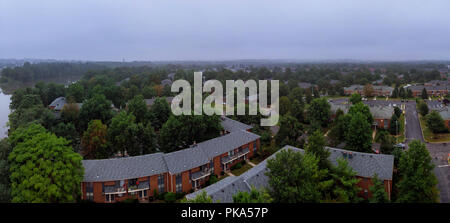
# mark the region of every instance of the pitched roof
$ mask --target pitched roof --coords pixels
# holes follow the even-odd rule
[[[151,106],[153,105],[155,101],[158,97],[154,97],[150,99],[144,99],[145,102],[147,106]],[[169,105],[171,104],[174,97],[165,97],[166,100]]]
[[[54,100],[53,100],[49,106],[50,107],[54,107],[53,109],[57,111],[62,110],[63,106],[67,103],[65,97],[59,97]]]
[[[204,152],[200,147],[200,143],[194,147],[181,150],[165,154],[164,154],[163,158],[167,165],[168,171],[172,174],[176,174],[197,167],[204,165],[210,162],[211,159],[206,156]]]
[[[394,107],[392,106],[369,106],[370,112],[372,115],[374,119],[390,119],[392,116],[394,112]]]
[[[163,159],[163,153],[155,153],[146,155],[129,157],[109,159],[91,160],[82,160],[82,163],[85,170],[83,182],[92,182],[111,181],[129,179],[137,178],[145,176],[149,176],[167,172],[167,167]]]
[[[260,136],[250,132],[243,130],[235,131],[216,138],[199,143],[196,148],[201,148],[209,159],[228,152],[234,149],[246,144],[254,141],[260,138]]]
[[[252,129],[252,126],[240,122],[224,116],[222,116],[221,119],[221,124],[225,131],[230,132],[238,131],[243,130],[247,130]]]

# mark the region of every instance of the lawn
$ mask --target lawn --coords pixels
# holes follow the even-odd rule
[[[394,137],[399,141],[397,142],[401,143],[405,141],[405,119],[404,114],[402,114],[399,119],[400,125],[399,133],[400,133],[399,135],[395,136]]]
[[[252,166],[247,163],[246,164],[241,167],[242,168],[236,169],[230,172],[234,175],[237,176],[238,176],[242,174],[248,170],[252,168]]]
[[[421,115],[420,118],[420,122],[425,140],[428,142],[440,142],[438,143],[446,142],[450,142],[450,133],[439,134],[435,134],[433,133],[427,128],[425,120]]]
[[[251,162],[256,165],[263,161],[265,159],[261,156],[256,156],[258,157],[254,157],[250,159],[250,163]]]

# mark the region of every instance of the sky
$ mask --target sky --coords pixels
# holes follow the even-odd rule
[[[78,60],[113,61],[215,60],[256,59],[286,59],[309,60],[344,59],[369,60],[450,60],[450,0],[379,0],[375,1],[355,0],[312,0],[308,1],[272,0],[93,0],[0,0],[0,58],[20,58]]]

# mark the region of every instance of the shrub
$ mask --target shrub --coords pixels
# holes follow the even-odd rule
[[[236,164],[234,167],[236,168],[234,169],[238,169],[242,168],[242,164],[240,163]]]
[[[128,198],[124,200],[120,203],[139,203],[139,200],[136,198]]]
[[[164,197],[164,201],[168,203],[174,203],[176,200],[176,194],[172,192],[168,192],[166,193],[165,193]]]
[[[186,193],[184,192],[179,192],[181,193],[176,193],[175,196],[176,200],[180,199],[184,197]]]

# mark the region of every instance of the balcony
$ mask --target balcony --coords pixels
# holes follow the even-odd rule
[[[124,187],[116,186],[105,186],[104,190],[104,194],[119,194],[126,193],[126,191]]]
[[[206,169],[192,173],[191,176],[191,180],[195,181],[198,180],[199,180],[208,176],[211,175],[212,169],[210,168],[206,168]]]
[[[231,162],[249,153],[250,151],[248,147],[242,150],[243,151],[238,152],[231,156],[223,157],[221,160],[222,164],[230,163]]]
[[[139,182],[139,184],[135,185],[129,185],[128,188],[128,192],[130,193],[146,190],[150,189],[149,182],[150,181],[142,181],[144,182]]]

